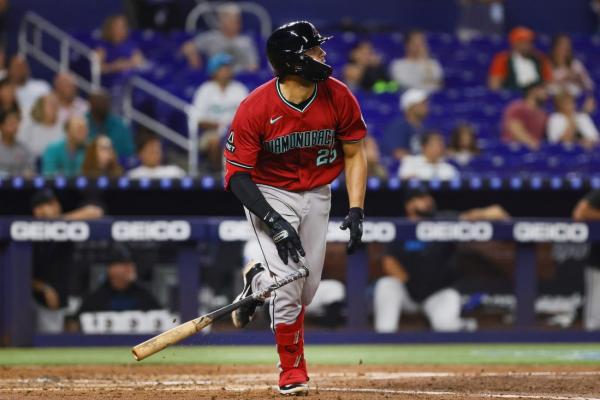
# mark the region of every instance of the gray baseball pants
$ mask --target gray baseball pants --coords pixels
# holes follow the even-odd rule
[[[306,254],[305,258],[300,256],[300,263],[295,263],[290,256],[287,265],[280,258],[267,226],[261,219],[245,209],[247,218],[260,246],[261,256],[259,260],[267,270],[256,276],[252,283],[252,291],[265,289],[275,281],[297,271],[299,265],[305,265],[309,270],[309,277],[296,281],[281,288],[273,294],[270,304],[270,311],[273,331],[277,324],[283,323],[288,324],[295,322],[303,306],[310,304],[318,288],[323,267],[326,247],[326,240],[331,202],[331,191],[329,185],[322,186],[309,191],[301,192],[293,192],[259,184],[258,187],[271,207],[290,223],[297,231]]]

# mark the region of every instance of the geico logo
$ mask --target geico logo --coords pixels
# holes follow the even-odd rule
[[[519,222],[514,225],[513,230],[513,235],[515,240],[521,242],[583,242],[587,241],[589,233],[587,224],[581,223],[556,223],[534,222]]]
[[[367,221],[363,223],[363,231],[362,242],[393,242],[396,238],[396,228],[394,224],[390,222],[375,222]],[[349,240],[349,230],[343,231],[339,229],[342,221],[330,221],[328,226],[327,241],[334,242],[343,242]]]
[[[416,227],[416,233],[417,239],[424,241],[488,241],[492,239],[493,233],[493,226],[488,222],[419,222]]]
[[[58,221],[54,222],[36,221],[14,221],[10,227],[10,234],[12,239],[16,241],[84,241],[89,238],[90,230],[88,225],[84,222],[72,222]]]
[[[119,241],[138,241],[142,240],[163,241],[184,241],[189,239],[191,235],[191,227],[188,221],[119,221],[113,223],[111,228],[112,238]]]
[[[246,241],[254,237],[254,236],[247,221],[228,220],[220,222],[218,230],[219,238],[223,241]]]
[[[395,240],[396,234],[395,224],[387,222],[365,222],[363,225],[363,241],[368,242],[390,242]],[[220,223],[218,229],[220,239],[224,241],[246,241],[254,237],[254,233],[246,221],[226,221]],[[349,237],[348,231],[343,231],[339,229],[341,221],[330,221],[328,226],[327,241],[338,242],[343,241],[347,241]]]

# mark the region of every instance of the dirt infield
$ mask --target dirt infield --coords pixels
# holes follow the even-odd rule
[[[309,399],[489,399],[600,400],[600,366],[414,366],[376,366],[354,365],[350,366],[313,366],[311,370],[311,391]],[[279,397],[273,389],[276,379],[274,368],[266,366],[229,366],[225,367],[190,365],[141,365],[99,366],[74,366],[0,367],[0,399],[40,398],[49,399],[165,399],[271,399]]]

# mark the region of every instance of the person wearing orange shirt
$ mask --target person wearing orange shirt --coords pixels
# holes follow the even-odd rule
[[[530,29],[523,27],[516,27],[510,31],[508,38],[511,49],[496,54],[493,59],[489,70],[488,79],[488,87],[493,90],[506,89],[522,89],[538,82],[545,81],[550,81],[552,78],[552,68],[550,63],[546,57],[534,47],[535,33]]]

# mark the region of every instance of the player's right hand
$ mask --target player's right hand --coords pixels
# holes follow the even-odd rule
[[[299,258],[298,254],[304,257],[305,253],[298,234],[292,225],[287,221],[278,213],[275,211],[270,211],[264,219],[265,222],[271,230],[271,236],[276,246],[279,256],[286,265],[288,264],[288,257],[291,256],[292,260],[297,263],[299,262]]]

